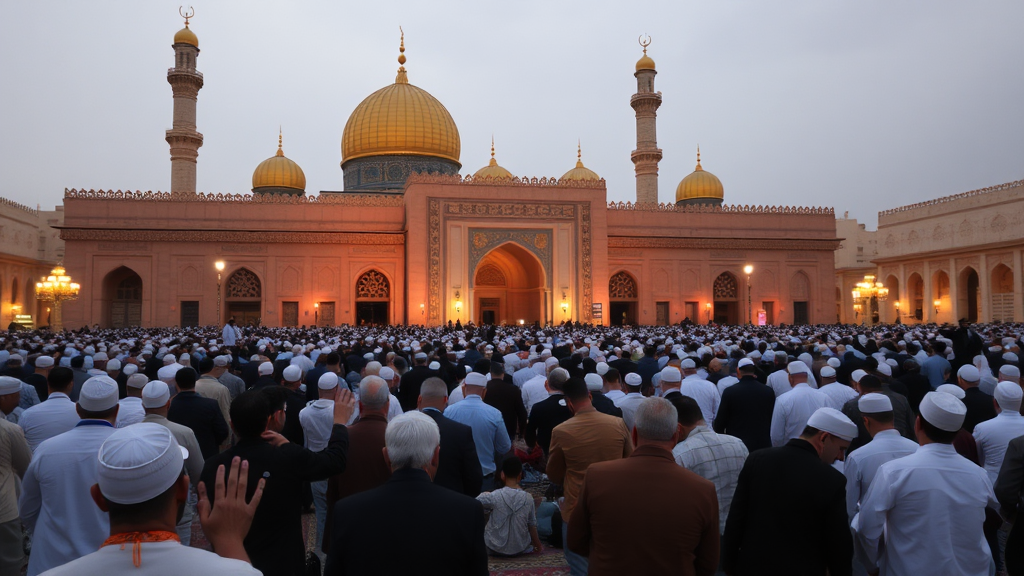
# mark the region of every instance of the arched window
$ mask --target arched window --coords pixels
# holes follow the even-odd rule
[[[738,296],[738,285],[735,277],[725,271],[715,279],[713,287],[713,292],[715,300],[728,299],[736,299]]]
[[[257,275],[248,269],[242,268],[235,272],[229,279],[227,283],[226,298],[261,298],[261,283]]]
[[[390,286],[386,277],[381,273],[375,270],[370,270],[361,276],[357,282],[356,287],[356,299],[379,300],[386,300],[390,298]]]
[[[610,299],[623,300],[635,300],[638,296],[637,286],[636,282],[632,276],[626,272],[622,271],[612,276],[609,282],[609,295]]]

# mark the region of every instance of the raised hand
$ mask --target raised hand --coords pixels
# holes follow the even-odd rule
[[[249,558],[243,546],[243,541],[248,532],[265,487],[265,479],[260,479],[252,498],[247,504],[246,500],[249,463],[236,456],[232,461],[226,482],[224,465],[218,466],[215,483],[214,502],[211,506],[204,481],[200,482],[196,488],[199,496],[198,509],[203,530],[218,554],[224,557],[238,559],[248,562]]]

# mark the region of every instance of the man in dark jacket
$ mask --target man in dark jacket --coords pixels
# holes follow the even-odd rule
[[[348,434],[344,424],[350,419],[355,407],[354,398],[348,390],[339,386],[334,406],[334,422],[327,448],[319,452],[313,452],[301,446],[286,441],[279,433],[284,424],[284,399],[271,401],[270,390],[252,390],[242,393],[232,402],[230,414],[232,427],[240,439],[236,445],[206,461],[202,476],[205,486],[213,486],[218,466],[223,465],[227,470],[235,456],[248,463],[248,499],[255,490],[259,479],[265,479],[264,498],[257,509],[244,544],[253,566],[267,575],[300,576],[305,575],[305,545],[303,540],[301,518],[302,512],[303,482],[324,480],[345,470],[348,447]],[[212,505],[215,496],[212,490],[206,490]]]
[[[755,375],[755,366],[751,360],[744,358],[739,361],[737,371],[740,378],[739,382],[725,389],[713,425],[715,432],[740,438],[750,452],[771,446],[770,429],[775,400],[775,395],[771,388],[758,381]]]
[[[228,437],[229,429],[216,400],[201,397],[194,391],[198,377],[196,371],[190,368],[182,368],[175,373],[175,382],[180,392],[172,398],[167,418],[171,421],[189,427],[194,433],[205,460],[217,455],[220,444]]]
[[[545,399],[535,404],[531,409],[527,423],[524,439],[528,448],[532,450],[538,443],[546,455],[549,450],[552,430],[560,424],[572,418],[572,412],[567,406],[561,386],[570,378],[568,372],[562,368],[555,368],[548,376],[546,386],[550,395]]]
[[[439,463],[440,441],[438,427],[430,417],[415,411],[400,415],[389,423],[386,434],[385,458],[392,469],[392,476],[383,486],[354,495],[339,502],[335,507],[332,534],[325,574],[331,576],[346,574],[402,574],[488,576],[487,550],[483,539],[485,523],[482,505],[474,499],[444,488],[431,481]],[[395,550],[395,541],[401,541],[401,552]]]
[[[407,412],[416,409],[416,401],[420,391],[420,387],[425,380],[436,375],[427,366],[427,354],[423,352],[416,352],[413,358],[413,368],[400,378],[399,389],[397,396],[401,405],[403,412]]]
[[[515,440],[517,433],[524,434],[527,422],[527,415],[520,388],[505,379],[504,364],[492,362],[490,368],[491,379],[488,383],[484,402],[498,409],[501,413],[510,439]]]
[[[856,426],[840,412],[831,408],[820,408],[810,417],[803,433],[783,446],[751,452],[740,474],[722,540],[723,568],[726,573],[742,575],[797,574],[826,574],[833,576],[846,576],[852,573],[853,544],[845,502],[846,477],[830,465],[841,458],[857,432]]]
[[[425,381],[421,387],[417,405],[418,409],[433,419],[440,429],[440,449],[439,462],[434,479],[434,483],[474,498],[480,493],[483,481],[481,465],[472,434],[472,428],[443,416],[442,413],[447,403],[447,389],[443,380],[435,377]]]

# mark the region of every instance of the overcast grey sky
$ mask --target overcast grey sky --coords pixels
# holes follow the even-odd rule
[[[674,188],[693,168],[698,142],[704,167],[722,179],[728,204],[825,205],[874,226],[879,210],[1024,178],[1024,2],[796,0],[604,2],[600,1],[240,2],[191,0],[197,12],[191,26],[200,39],[199,69],[206,79],[198,101],[198,129],[205,137],[198,164],[198,190],[238,194],[249,190],[255,165],[275,153],[278,127],[283,124],[285,153],[305,170],[308,193],[342,189],[340,138],[348,115],[364,97],[395,80],[399,25],[405,27],[409,80],[437,97],[451,113],[461,132],[463,175],[486,164],[493,132],[500,163],[519,176],[559,176],[574,165],[577,137],[583,141],[583,162],[607,180],[609,200],[634,200],[634,172],[628,155],[635,146],[634,116],[628,100],[635,91],[634,64],[641,54],[636,36],[650,33],[663,103],[658,116],[658,141],[665,154],[660,168],[660,201],[674,201]],[[165,70],[173,65],[172,36],[182,25],[176,1],[118,2],[5,2],[0,65],[2,197],[48,209],[61,201],[64,188],[168,190],[170,178],[169,154],[163,131],[171,126],[172,100]]]

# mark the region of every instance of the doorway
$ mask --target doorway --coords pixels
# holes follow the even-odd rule
[[[714,303],[713,308],[713,319],[716,324],[735,325],[739,324],[738,284],[735,276],[728,272],[722,272],[715,280],[713,286]]]
[[[358,326],[381,325],[387,325],[389,320],[388,309],[388,302],[357,302],[356,307],[356,322]]]
[[[774,317],[774,301],[762,301],[762,308],[765,313],[765,321],[766,325],[774,325],[775,322]]]
[[[665,326],[669,324],[669,315],[670,313],[669,302],[656,302],[656,324],[660,326]]]
[[[259,326],[261,323],[261,302],[229,302],[227,305],[228,316],[235,318],[237,326]]]
[[[737,302],[733,301],[715,301],[713,311],[713,320],[716,324],[723,325],[734,325],[738,324],[738,311],[739,307]]]
[[[546,272],[541,262],[534,253],[515,242],[507,242],[484,254],[473,272],[471,317],[483,324],[510,324],[542,322],[548,320],[545,305]],[[560,310],[557,316],[560,321],[570,317]]]
[[[793,325],[805,325],[809,324],[809,310],[807,301],[793,301],[793,308],[794,316]]]
[[[142,325],[143,282],[140,276],[132,270],[126,267],[121,267],[108,274],[104,282],[105,303],[107,307],[107,325],[112,328],[121,328]]]

